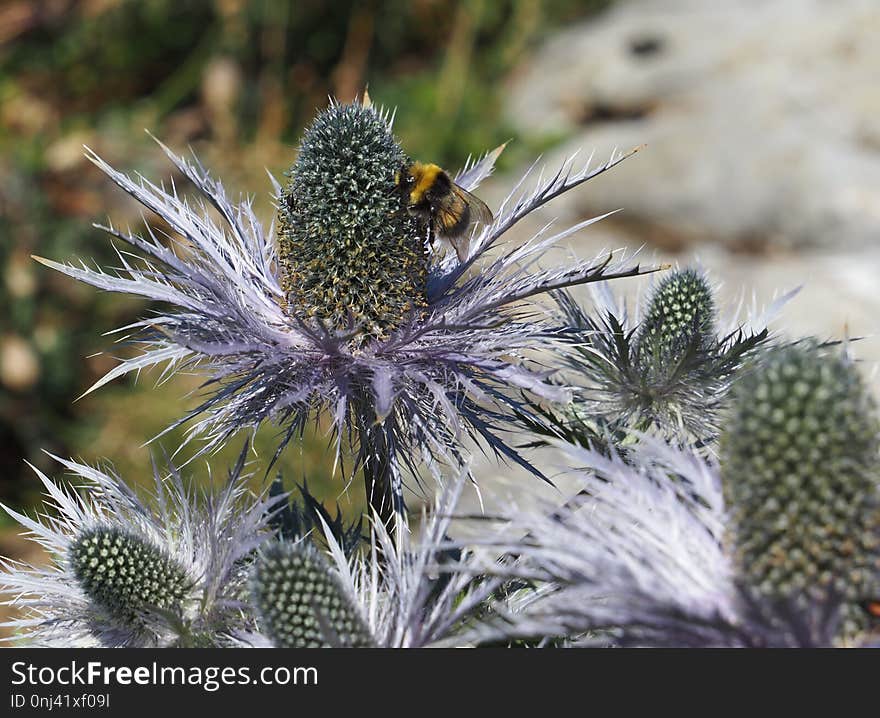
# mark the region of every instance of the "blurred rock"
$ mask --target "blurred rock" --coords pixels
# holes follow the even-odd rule
[[[636,236],[656,240],[671,250],[696,242],[718,241],[735,250],[763,250],[769,247],[856,247],[878,242],[880,228],[880,4],[875,0],[734,0],[716,4],[701,0],[631,0],[615,4],[605,15],[553,37],[513,81],[507,110],[510,120],[528,135],[575,135],[557,154],[596,148],[600,155],[646,142],[648,147],[638,156],[589,186],[589,191],[568,194],[554,207],[581,216],[622,206]]]
[[[243,80],[241,68],[235,60],[227,57],[218,57],[211,60],[205,68],[202,79],[202,98],[213,129],[221,141],[230,141],[237,133],[236,103],[238,102],[242,87]]]
[[[45,162],[48,169],[55,172],[66,172],[74,169],[86,161],[84,147],[94,144],[92,134],[84,131],[76,131],[65,135],[50,144],[46,149]]]
[[[5,268],[4,277],[6,288],[11,298],[16,299],[26,299],[32,296],[36,290],[33,262],[26,251],[14,251],[10,257]]]
[[[8,335],[0,339],[0,382],[8,389],[19,391],[27,390],[35,384],[39,377],[40,368],[38,358],[32,347],[27,341],[16,335]]]

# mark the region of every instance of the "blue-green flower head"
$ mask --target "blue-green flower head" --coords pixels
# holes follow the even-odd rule
[[[126,622],[137,623],[142,612],[154,609],[177,609],[184,600],[192,582],[187,576],[185,569],[165,552],[140,536],[111,526],[83,530],[69,548],[69,559],[75,576],[83,590],[94,602],[104,608],[113,618]]]
[[[290,181],[282,195],[279,208],[278,237],[281,284],[291,311],[318,318],[336,330],[358,325],[368,334],[379,338],[400,324],[417,307],[425,307],[428,258],[426,239],[414,217],[407,210],[402,193],[396,191],[395,176],[408,162],[385,117],[372,106],[359,104],[334,104],[319,114],[303,135],[297,159],[290,172]]]
[[[305,541],[295,542],[276,542],[268,545],[262,552],[254,568],[252,583],[253,601],[262,619],[262,630],[278,647],[293,648],[328,647],[368,647],[374,642],[356,605],[329,564],[312,544]]]
[[[556,295],[560,321],[573,340],[568,362],[586,390],[567,408],[561,419],[547,412],[552,432],[560,430],[585,443],[603,442],[612,437],[617,444],[629,443],[635,438],[632,432],[657,432],[671,440],[711,445],[718,437],[720,417],[729,389],[737,375],[771,338],[768,321],[791,294],[779,299],[758,316],[742,317],[739,311],[718,321],[714,289],[701,269],[688,268],[671,272],[660,280],[641,309],[632,316],[607,288],[593,291],[594,308],[585,307],[566,291]]]
[[[673,355],[680,351],[690,342],[709,343],[714,337],[714,330],[716,310],[712,289],[703,274],[695,269],[676,270],[663,278],[653,292],[640,328],[638,342],[643,352],[657,356]]]
[[[744,582],[761,595],[781,599],[796,597],[805,602],[841,600],[852,608],[844,612],[842,631],[847,634],[854,626],[847,625],[848,617],[860,615],[859,602],[876,598],[880,573],[880,468],[878,457],[880,429],[873,400],[853,363],[843,356],[828,354],[813,344],[802,343],[774,351],[734,387],[728,427],[722,437],[722,478],[733,526],[732,537],[738,568]]]

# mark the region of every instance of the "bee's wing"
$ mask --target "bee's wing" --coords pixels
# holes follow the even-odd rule
[[[471,211],[471,223],[480,223],[486,225],[491,224],[494,219],[492,212],[486,204],[479,198],[456,184],[453,184],[452,189],[459,199],[466,203],[469,207]]]
[[[436,219],[438,232],[440,236],[448,241],[454,248],[460,262],[464,262],[468,258],[470,238],[467,231],[468,227],[463,225],[464,215],[468,208],[463,198],[453,194],[446,205],[442,205],[437,208]]]
[[[453,184],[451,201],[448,207],[441,207],[438,211],[438,217],[441,228],[445,230],[444,235],[454,248],[460,262],[464,262],[468,259],[470,247],[470,234],[469,230],[475,223],[490,224],[493,220],[492,213],[484,202],[466,190],[457,185]],[[470,211],[466,226],[460,226],[466,209]]]

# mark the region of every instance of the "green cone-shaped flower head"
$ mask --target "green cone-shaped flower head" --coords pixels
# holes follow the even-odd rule
[[[152,609],[165,609],[172,610],[181,604],[191,583],[184,569],[166,553],[139,536],[114,528],[98,528],[85,530],[70,544],[69,559],[77,580],[85,593],[114,618],[127,622],[137,622],[140,612]]]
[[[255,566],[252,587],[253,600],[262,619],[262,629],[277,647],[297,648],[318,647],[366,647],[374,643],[357,608],[328,563],[312,545],[304,541],[299,543],[277,542],[265,548]]]
[[[302,138],[298,157],[290,172],[290,181],[282,195],[279,208],[278,243],[282,286],[289,311],[302,317],[317,318],[333,329],[347,330],[353,323],[361,328],[364,336],[383,337],[425,302],[428,256],[424,237],[415,218],[410,215],[395,182],[396,175],[407,163],[407,158],[391,132],[386,117],[368,104],[333,104],[317,116]]]
[[[712,290],[702,273],[694,269],[676,270],[663,279],[652,293],[645,316],[640,326],[638,342],[642,354],[668,358],[696,340],[700,346],[708,343],[714,336],[714,329],[716,309]]]
[[[841,631],[847,631],[850,619],[859,614],[858,602],[877,597],[879,515],[878,504],[878,424],[874,404],[854,365],[843,356],[826,354],[813,344],[801,344],[774,351],[735,386],[728,428],[722,438],[722,478],[731,516],[738,569],[745,584],[767,598],[820,600],[837,596],[846,603]]]

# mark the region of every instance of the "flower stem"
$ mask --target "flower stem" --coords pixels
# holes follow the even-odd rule
[[[377,516],[381,521],[394,541],[394,535],[395,513],[403,511],[401,495],[396,487],[392,450],[388,443],[387,428],[376,420],[376,414],[371,395],[361,395],[359,404],[358,417],[360,433],[360,458],[364,475],[365,493],[370,517]]]
[[[395,509],[395,498],[393,488],[393,480],[390,455],[385,444],[385,436],[381,426],[375,425],[369,429],[369,447],[370,453],[365,456],[363,468],[365,483],[366,499],[372,513],[378,516],[389,531],[392,529]]]

